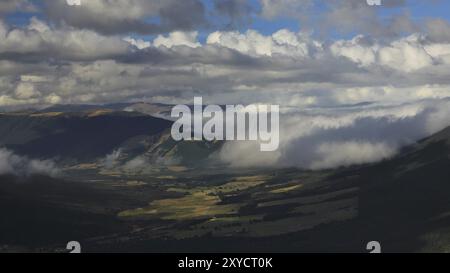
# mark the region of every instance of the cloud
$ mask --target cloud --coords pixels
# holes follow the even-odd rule
[[[391,157],[395,154],[396,150],[395,148],[390,147],[384,143],[380,143],[360,142],[356,141],[352,142],[348,141],[349,142],[344,142],[324,143],[319,145],[317,149],[317,153],[320,159],[316,161],[311,162],[310,167],[312,169],[328,169],[338,167],[347,167],[356,164],[369,163],[376,162]]]
[[[156,47],[166,46],[164,47],[170,48],[174,46],[180,46],[182,45],[190,47],[198,47],[201,45],[200,44],[197,40],[198,32],[185,32],[175,31],[177,32],[172,32],[166,37],[162,35],[158,35],[156,39],[153,41],[153,45]]]
[[[100,33],[109,35],[134,33],[135,34],[162,34],[176,31],[189,32],[204,28],[227,28],[245,25],[251,21],[251,16],[255,8],[246,0],[215,0],[205,5],[205,1],[199,0],[167,0],[163,1],[155,0],[117,0],[113,1],[103,0],[96,0],[82,1],[80,5],[67,5],[67,0],[44,0],[43,12],[52,22],[69,25],[77,28],[94,30]]]
[[[66,0],[44,0],[44,13],[54,22],[68,25],[83,29],[88,29],[108,35],[129,33],[150,34],[155,34],[178,30],[189,30],[206,24],[205,13],[205,8],[202,2],[198,0],[182,0],[184,1],[170,0],[161,1],[153,0],[117,0],[113,1],[103,0],[96,0],[82,1],[82,5],[74,6],[67,5]]]
[[[356,32],[369,34],[374,36],[383,37],[391,37],[400,35],[405,32],[409,33],[417,30],[417,26],[410,17],[408,13],[402,12],[395,12],[390,16],[381,17],[378,12],[378,8],[367,5],[366,1],[356,0],[261,0],[261,17],[273,20],[279,18],[285,18],[287,17],[298,20],[305,28],[315,29],[316,31],[325,32],[334,31],[346,33]],[[382,8],[389,9],[404,7],[407,2],[404,0],[382,0]]]
[[[40,94],[37,90],[36,92],[34,85],[29,83],[19,83],[16,88],[15,92],[15,96],[19,99],[29,99],[35,97],[40,96]]]
[[[143,40],[144,39],[135,39],[131,37],[127,37],[123,40],[129,43],[134,46],[140,50],[150,47],[152,45],[151,42]]]
[[[0,21],[0,58],[5,59],[31,61],[39,61],[48,58],[52,58],[62,60],[95,60],[99,59],[110,58],[117,55],[126,54],[128,51],[129,44],[121,39],[114,37],[110,37],[102,36],[92,31],[64,28],[56,29],[51,27],[43,21],[33,17],[26,28],[12,28]]]
[[[0,33],[5,39],[0,42],[0,87],[3,91],[0,97],[0,106],[58,103],[103,103],[166,97],[168,102],[186,101],[199,94],[209,101],[217,103],[238,102],[242,103],[275,102],[286,106],[321,107],[390,100],[407,102],[412,99],[441,98],[448,95],[450,59],[450,44],[433,42],[426,34],[416,34],[388,42],[360,35],[348,40],[321,41],[304,32],[297,33],[283,29],[266,36],[252,29],[242,33],[231,31],[216,31],[207,36],[205,44],[199,43],[196,32],[176,32],[157,36],[152,40],[100,36],[90,31],[53,28],[34,18],[25,29],[0,28]],[[53,61],[45,60],[46,56]]]
[[[325,109],[304,111],[293,110],[283,113],[280,118],[280,149],[272,153],[258,151],[257,143],[249,142],[227,142],[215,158],[231,167],[267,167],[271,166],[288,167],[298,167],[306,169],[323,169],[369,163],[392,157],[402,148],[443,129],[450,124],[450,98],[443,101],[429,100],[402,105],[380,106],[373,105],[344,108]]]
[[[101,164],[107,169],[111,169],[115,167],[118,163],[118,161],[122,153],[121,149],[117,149],[119,150],[115,150],[110,154],[109,154],[102,160]]]
[[[56,176],[59,172],[59,171],[54,162],[49,160],[40,160],[32,159],[14,154],[13,152],[7,149],[0,148],[0,174],[11,174],[23,176],[27,176],[35,174],[39,174],[52,176]]]
[[[375,43],[371,44],[366,42],[364,36],[358,36],[349,41],[337,41],[331,46],[331,50],[335,56],[343,56],[348,58],[352,61],[364,66],[376,64],[398,70],[409,72],[433,65],[434,59],[440,57],[438,53],[432,56],[431,52],[427,51],[427,45],[420,39],[426,39],[422,36],[418,35],[412,35],[405,38],[399,39],[385,45]]]
[[[89,29],[108,35],[136,33],[141,34],[159,34],[177,31],[187,32],[202,29],[234,29],[240,26],[245,26],[257,17],[267,20],[273,20],[281,18],[291,18],[297,20],[304,28],[324,30],[328,29],[347,32],[362,31],[378,36],[397,36],[405,32],[416,31],[418,27],[406,12],[397,11],[399,7],[404,7],[406,2],[402,0],[383,0],[383,8],[389,8],[394,10],[393,15],[388,17],[381,17],[378,13],[378,9],[367,5],[365,1],[355,0],[320,0],[316,1],[308,0],[262,0],[254,2],[243,0],[215,0],[206,6],[202,0],[186,0],[182,1],[172,0],[161,1],[153,0],[133,0],[129,1],[121,0],[110,1],[106,0],[92,0],[83,2],[79,5],[68,5],[66,0],[44,0],[43,12],[53,23],[69,25],[81,29]],[[355,20],[359,20],[360,24],[354,24]]]
[[[261,55],[265,56],[282,55],[286,55],[296,57],[306,57],[310,56],[310,50],[316,50],[320,47],[320,43],[314,41],[306,34],[298,33],[294,33],[288,30],[282,29],[269,36],[265,36],[254,30],[249,30],[243,34],[238,32],[215,32],[210,34],[207,38],[207,44],[213,44],[218,45],[239,51],[239,52],[255,56]]]

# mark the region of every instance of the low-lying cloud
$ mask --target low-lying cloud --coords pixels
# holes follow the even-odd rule
[[[27,157],[21,156],[15,154],[11,151],[4,148],[0,148],[0,175],[10,174],[14,175],[23,176],[27,176],[35,174],[54,176],[58,175],[59,171],[54,162],[50,160],[41,160],[31,159]]]
[[[450,125],[450,99],[440,101],[430,100],[401,105],[385,106],[369,106],[327,109],[321,109],[319,114],[317,110],[303,111],[292,111],[283,113],[280,118],[280,149],[275,152],[260,152],[254,142],[227,142],[222,149],[216,156],[217,159],[231,167],[268,167],[272,166],[287,167],[298,167],[308,169],[324,169],[376,162],[393,156],[402,148],[443,129]]]

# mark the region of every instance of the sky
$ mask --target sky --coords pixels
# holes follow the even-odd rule
[[[293,165],[310,168],[324,168],[376,161],[392,156],[402,147],[450,125],[450,0],[382,0],[382,6],[368,6],[365,0],[164,0],[80,0],[80,5],[68,5],[75,0],[1,0],[0,5],[0,108],[6,110],[62,104],[97,104],[137,101],[169,103],[193,103],[193,96],[202,96],[205,103],[227,104],[252,103],[278,104],[282,110],[281,148],[275,153],[256,154],[259,146],[251,143],[227,143],[218,158],[231,165],[250,166],[273,165]]]

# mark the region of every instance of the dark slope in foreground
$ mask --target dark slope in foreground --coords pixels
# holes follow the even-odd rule
[[[310,242],[310,249],[320,251],[365,251],[366,243],[373,240],[380,241],[385,252],[400,252],[433,251],[450,252],[450,127],[443,131],[414,145],[405,153],[400,155],[393,159],[370,166],[344,171],[337,175],[348,177],[357,176],[357,182],[360,186],[359,199],[359,211],[357,219],[344,223],[334,224],[311,232],[310,237],[302,239]],[[297,246],[301,247],[301,240]]]
[[[387,246],[399,251],[408,250],[400,243],[407,241],[422,247],[428,247],[432,244],[443,251],[450,251],[450,132],[450,128],[435,135],[420,142],[409,151],[389,161],[381,163],[375,166],[361,170],[361,177],[362,189],[360,197],[360,217],[359,221],[373,238],[390,242]]]
[[[3,245],[26,247],[21,251],[35,251],[39,247],[58,244],[62,247],[67,240],[73,240],[77,238],[88,238],[125,230],[122,224],[113,215],[103,211],[99,204],[103,199],[103,206],[110,199],[121,199],[114,194],[87,187],[79,183],[68,182],[43,176],[24,177],[20,178],[7,175],[0,175],[0,253]]]

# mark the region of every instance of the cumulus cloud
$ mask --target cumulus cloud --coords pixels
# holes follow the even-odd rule
[[[213,44],[218,45],[239,51],[239,52],[251,55],[261,55],[265,56],[282,55],[286,55],[296,57],[304,57],[311,56],[315,50],[320,49],[321,45],[320,43],[313,40],[305,33],[294,33],[286,29],[282,29],[269,36],[265,36],[254,30],[249,30],[245,33],[233,32],[215,32],[210,34],[207,38],[207,44]]]
[[[135,39],[131,37],[127,37],[123,40],[129,43],[139,49],[144,49],[150,47],[152,45],[151,42],[143,40],[144,39]]]
[[[378,44],[367,44],[363,36],[358,36],[349,41],[336,41],[331,47],[333,54],[337,56],[343,56],[348,58],[354,62],[361,64],[363,66],[368,66],[373,64],[377,64],[398,70],[409,72],[433,65],[434,60],[442,56],[436,51],[433,57],[432,52],[427,51],[427,46],[421,38],[424,39],[421,35],[412,35],[402,39],[396,40],[391,43],[386,45]]]
[[[383,99],[390,100],[407,99],[419,88],[421,98],[443,96],[449,83],[450,44],[433,42],[425,34],[417,34],[387,42],[360,35],[352,39],[323,42],[304,32],[297,33],[284,29],[267,36],[252,29],[243,33],[217,31],[208,35],[203,45],[198,41],[196,32],[177,32],[156,36],[153,40],[107,37],[85,31],[81,35],[78,30],[67,31],[53,28],[34,18],[26,29],[3,30],[4,40],[0,42],[0,57],[6,60],[0,61],[0,87],[4,90],[0,102],[2,106],[39,103],[100,103],[148,98],[166,97],[168,102],[185,101],[200,93],[216,103],[239,102],[245,103],[274,102],[285,105],[310,106],[323,106],[337,104],[361,103]],[[61,62],[37,62],[32,60],[38,56],[52,56]],[[88,42],[82,47],[76,47],[83,41]],[[18,43],[29,38],[27,43]],[[107,46],[99,47],[104,42]]]
[[[29,158],[17,155],[8,149],[0,148],[0,174],[12,174],[16,175],[25,176],[36,174],[55,176],[60,172],[53,161],[47,160],[41,161],[43,160],[29,159]]]
[[[116,55],[125,54],[128,50],[129,44],[122,40],[116,37],[108,37],[100,35],[95,32],[68,28],[55,29],[51,27],[45,22],[33,17],[26,28],[20,28],[10,27],[0,20],[0,57],[3,59],[19,60],[23,57],[25,61],[33,61],[45,60],[45,58],[56,58],[64,60],[92,60],[110,58]]]
[[[198,47],[201,45],[200,44],[197,40],[197,38],[198,32],[183,32],[178,31],[170,33],[167,37],[166,37],[162,35],[158,35],[158,37],[153,41],[153,45],[156,47],[164,46],[168,48],[170,48],[174,46],[178,46],[182,45],[190,47]]]
[[[0,70],[1,106],[58,103],[101,103],[150,98],[167,98],[166,102],[187,101],[198,93],[215,103],[240,102],[245,103],[274,102],[289,106],[324,106],[336,104],[362,103],[370,101],[399,99],[399,94],[407,101],[412,93],[419,89],[421,98],[443,96],[449,83],[450,44],[433,42],[426,34],[417,34],[389,41],[379,40],[361,35],[349,40],[321,41],[305,32],[294,32],[283,29],[266,36],[253,29],[242,33],[234,31],[217,31],[209,34],[203,44],[198,40],[196,32],[173,32],[166,35],[158,35],[152,40],[103,36],[91,31],[51,27],[38,19],[33,19],[25,29],[10,28],[4,24],[0,29],[0,35],[4,37],[0,44]],[[43,61],[47,55],[52,61]],[[403,96],[408,88],[411,93]]]

